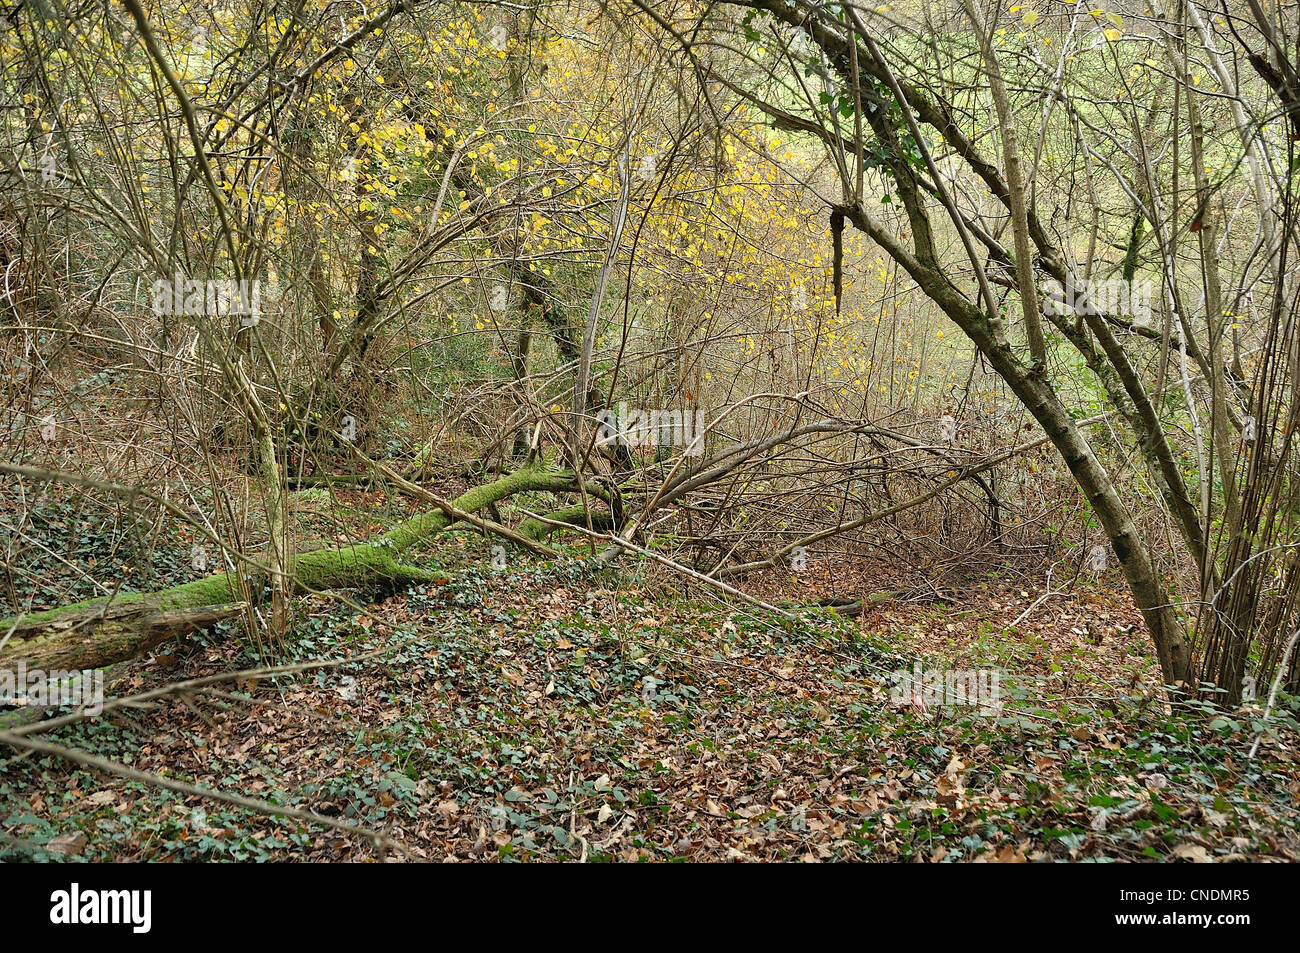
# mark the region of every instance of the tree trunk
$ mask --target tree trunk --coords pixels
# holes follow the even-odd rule
[[[11,667],[22,661],[30,667],[95,668],[132,658],[172,636],[210,623],[240,610],[238,581],[233,573],[222,572],[150,594],[129,593],[110,598],[100,598],[0,621],[0,641],[13,629],[0,651],[0,667]],[[448,527],[455,520],[438,508],[412,517],[381,536],[340,549],[322,549],[301,553],[293,560],[291,578],[295,592],[311,592],[343,587],[369,589],[430,580],[431,572],[398,562],[397,555]],[[521,491],[560,491],[574,487],[569,473],[526,469],[468,491],[451,504],[458,511],[473,512]],[[257,573],[264,584],[265,572]]]

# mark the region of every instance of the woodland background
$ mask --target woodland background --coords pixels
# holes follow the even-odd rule
[[[0,12],[0,429],[0,668],[104,670],[105,714],[27,704],[0,715],[0,854],[7,859],[898,859],[935,861],[1295,859],[1300,479],[1295,201],[1300,16],[1294,3],[1117,2],[827,4],[801,0],[395,3],[26,0]],[[995,714],[895,697],[899,671],[998,671],[1003,701]],[[602,441],[601,414],[620,408],[700,416],[699,443],[636,431]],[[256,289],[255,312],[232,307],[230,289]]]

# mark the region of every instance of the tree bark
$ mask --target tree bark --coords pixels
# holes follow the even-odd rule
[[[22,661],[32,668],[93,668],[131,659],[171,636],[212,623],[241,609],[237,575],[225,571],[153,593],[130,593],[108,598],[100,598],[0,621],[0,667],[11,667]],[[450,526],[456,520],[439,508],[416,515],[374,539],[337,549],[321,549],[297,554],[289,576],[295,592],[311,592],[337,588],[373,589],[429,580],[434,574],[417,566],[399,563],[397,555]],[[574,488],[572,474],[527,468],[470,490],[452,502],[455,510],[471,513],[516,493],[531,491],[561,491]],[[257,573],[264,583],[265,571]]]

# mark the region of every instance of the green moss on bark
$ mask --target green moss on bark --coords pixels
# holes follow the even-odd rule
[[[158,613],[231,603],[239,600],[239,581],[226,571],[153,593],[130,593],[84,601],[15,618],[0,620],[0,639],[21,621],[25,635],[16,632],[0,652],[0,665],[11,665],[22,659],[59,657],[69,667],[96,667],[128,659],[159,641],[146,635],[150,622]],[[448,527],[454,520],[440,509],[413,516],[376,539],[337,549],[320,549],[299,554],[293,562],[295,587],[300,592],[344,588],[372,589],[429,580],[432,575],[421,568],[400,563],[397,555]],[[468,491],[451,503],[457,511],[473,512],[521,491],[560,491],[573,486],[571,474],[527,468]],[[94,612],[125,607],[138,607],[139,611],[114,618]],[[264,580],[254,579],[254,588],[260,588]],[[78,657],[88,660],[77,665]]]

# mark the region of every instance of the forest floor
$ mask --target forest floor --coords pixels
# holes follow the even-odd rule
[[[683,587],[658,568],[632,560],[598,577],[587,570],[580,546],[553,562],[501,558],[483,538],[457,532],[422,554],[446,579],[392,595],[363,614],[324,596],[299,600],[293,634],[266,664],[366,658],[289,675],[247,677],[123,709],[49,733],[48,740],[162,776],[324,815],[381,835],[384,840],[167,790],[44,755],[0,752],[0,860],[637,860],[1208,861],[1300,860],[1300,774],[1293,714],[1274,712],[1256,758],[1249,758],[1263,706],[1227,714],[1171,716],[1156,694],[1156,671],[1136,612],[1114,580],[1082,583],[1023,614],[1043,593],[1010,574],[921,601],[887,601],[850,620],[814,607],[790,619],[750,606],[724,605],[710,589]],[[260,664],[250,643],[219,628],[114,670],[108,694],[118,696]],[[999,672],[997,707],[945,707],[896,699],[895,680],[918,665]],[[891,589],[858,562],[747,579],[747,589],[769,600],[803,600]]]

